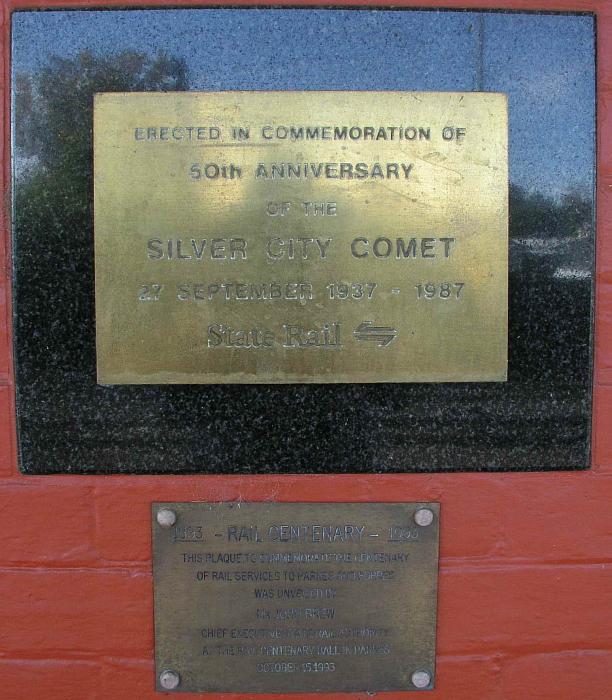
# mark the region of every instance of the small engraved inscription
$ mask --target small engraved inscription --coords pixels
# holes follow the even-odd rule
[[[378,504],[321,504],[167,503],[153,505],[153,534],[156,654],[157,677],[167,667],[180,674],[182,690],[196,692],[275,692],[412,690],[411,674],[424,669],[434,677],[439,505],[430,503]],[[161,528],[155,514],[163,507],[178,515],[173,528]],[[415,518],[416,512],[431,514],[427,520]]]

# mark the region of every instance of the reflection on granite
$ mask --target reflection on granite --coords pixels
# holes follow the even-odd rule
[[[21,468],[27,472],[338,472],[494,469],[571,469],[589,466],[592,355],[591,332],[593,249],[594,67],[593,20],[592,16],[419,11],[261,10],[202,10],[16,12],[13,16],[14,155],[14,309],[16,374]],[[492,90],[510,94],[510,238],[509,382],[488,384],[293,385],[285,386],[100,386],[96,385],[93,266],[91,116],[94,91],[265,89]]]

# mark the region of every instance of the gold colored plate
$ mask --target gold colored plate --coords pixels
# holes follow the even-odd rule
[[[99,93],[95,103],[95,243],[98,382],[103,383],[251,383],[505,381],[507,365],[508,174],[507,169],[507,96],[491,93],[345,92]]]
[[[438,503],[215,503],[155,503],[152,512],[156,676],[158,690],[202,692],[270,693],[411,690],[434,686],[439,522]]]

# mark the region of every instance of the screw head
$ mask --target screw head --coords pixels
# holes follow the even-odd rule
[[[175,512],[167,508],[161,508],[157,513],[156,518],[158,523],[161,527],[168,528],[174,525],[177,520],[177,516]]]
[[[174,671],[170,670],[165,670],[161,672],[159,678],[160,684],[164,689],[169,690],[174,690],[179,686],[180,682],[180,678],[179,674]]]
[[[434,512],[427,508],[421,508],[416,511],[414,515],[414,519],[417,525],[424,527],[431,525],[434,519]]]
[[[429,686],[431,682],[431,675],[428,671],[422,670],[417,670],[412,673],[411,680],[413,685],[417,688],[421,689],[425,688]]]

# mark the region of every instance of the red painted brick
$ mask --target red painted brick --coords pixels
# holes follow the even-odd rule
[[[557,653],[540,654],[504,661],[502,672],[503,699],[508,700],[572,700],[604,700],[612,695],[612,653],[608,651],[569,651]]]
[[[0,277],[0,385],[5,385],[9,383],[9,342],[8,325],[9,321],[7,303],[7,287],[8,283]]]
[[[143,700],[158,700],[163,696],[155,691],[155,672],[153,660],[139,661],[115,659],[105,659],[104,662],[99,693],[95,698],[102,700],[121,698]],[[204,697],[212,697],[193,693],[180,693],[180,700],[200,700]],[[223,700],[230,700],[234,698],[245,697],[232,694],[223,694]],[[291,694],[291,700],[298,700],[300,696]]]
[[[602,281],[598,284],[596,301],[597,315],[595,330],[596,352],[595,351],[596,372],[597,380],[601,383],[610,384],[612,379],[612,283],[605,283]]]
[[[0,664],[0,695],[3,700],[60,700],[71,698],[78,700],[93,700],[100,696],[96,693],[100,683],[101,670],[99,665],[93,662],[72,660],[37,660],[1,659]],[[118,695],[114,698],[122,697]]]
[[[0,386],[0,475],[8,475],[14,472],[14,444],[15,437],[14,433],[13,404],[12,388],[5,386]]]
[[[140,478],[109,477],[95,489],[94,503],[97,527],[96,534],[96,544],[101,557],[109,562],[149,561],[151,556],[150,534],[151,524],[151,504],[156,501],[239,500],[242,493],[248,492],[252,478],[210,477],[200,478],[184,477]],[[267,485],[261,481],[258,489],[264,493]],[[269,492],[271,479],[267,484]],[[257,500],[256,495],[249,498]]]
[[[75,480],[70,484],[50,484],[44,479],[9,481],[1,486],[3,497],[3,525],[0,531],[0,550],[2,554],[2,565],[14,566],[20,564],[27,566],[44,564],[67,565],[96,565],[99,557],[93,545],[95,527],[91,493],[93,489]]]
[[[606,3],[602,3],[602,6],[598,13],[597,17],[598,53],[597,57],[598,77],[598,83],[600,90],[608,91],[612,90],[612,53],[609,49],[604,38],[612,36],[612,12],[609,7],[606,7]]]
[[[272,492],[275,500],[295,500],[314,501],[439,500],[443,492],[438,485],[431,487],[432,475],[407,475],[403,477],[394,476],[370,475],[356,480],[354,476],[332,477],[298,477],[292,476],[226,479],[222,477],[174,479],[170,482],[163,479],[133,480],[127,485],[124,477],[106,481],[103,488],[96,489],[95,502],[97,530],[95,543],[101,557],[110,562],[148,561],[150,557],[150,510],[152,502],[179,500],[269,500]],[[480,488],[466,488],[461,490],[462,498],[459,507],[444,508],[442,535],[442,549],[444,556],[477,556],[494,555],[500,552],[501,524],[498,517],[500,501],[506,488],[503,479],[464,474],[463,479],[478,482]],[[455,534],[465,530],[465,512],[471,513],[470,537],[456,538]],[[450,493],[457,489],[456,482],[447,479]],[[348,499],[346,495],[349,488],[352,497]],[[130,504],[128,508],[125,504],[126,497]]]
[[[593,444],[592,448],[593,456],[593,464],[597,466],[598,470],[602,472],[612,472],[612,386],[599,386],[595,393],[593,408],[594,413],[593,418]]]
[[[431,693],[433,698],[443,697],[455,700],[505,700],[505,696],[501,695],[500,680],[500,671],[501,667],[499,654],[483,656],[439,656],[437,660],[436,673],[435,693]]]
[[[11,272],[11,264],[7,254],[10,243],[10,231],[8,227],[8,220],[9,218],[7,209],[0,204],[0,282],[5,283],[10,278]],[[0,88],[0,99],[2,99],[3,92]]]
[[[598,285],[603,283],[608,285],[612,284],[612,177],[601,177],[598,183],[597,194],[597,233],[596,237],[597,249],[597,272],[596,281]]]
[[[150,653],[153,645],[152,618],[152,582],[149,574],[123,571],[108,571],[23,569],[17,570],[4,569],[0,573],[0,598],[3,610],[0,632],[0,655],[47,655],[65,652],[132,654],[136,651]]]
[[[581,652],[572,651],[557,653],[545,653],[516,658],[504,658],[502,654],[487,656],[440,656],[437,661],[436,690],[432,697],[447,697],[453,700],[566,700],[604,700],[607,696],[607,691],[612,685],[612,652],[591,651]],[[104,661],[99,698],[137,698],[141,700],[154,700],[160,696],[153,690],[154,676],[154,665],[152,661],[111,660]],[[292,699],[307,698],[346,698],[347,696],[332,694],[320,695],[292,694]],[[400,693],[376,693],[383,700],[399,697]],[[244,697],[234,694],[223,695],[224,700]],[[180,695],[187,699],[202,697],[189,693]],[[563,685],[559,688],[558,680],[563,680]],[[352,698],[357,698],[360,694],[352,694]],[[585,675],[589,680],[585,686]]]
[[[160,694],[155,692],[155,672],[153,658],[146,660],[128,660],[117,658],[104,659],[100,687],[100,698],[135,698],[142,700],[160,698]],[[180,698],[191,698],[192,694],[181,694]]]
[[[612,178],[603,178],[599,181],[597,204],[597,261],[595,315],[595,360],[596,380],[603,383],[612,384]]]
[[[612,176],[612,153],[608,145],[609,141],[612,136],[612,91],[608,90],[601,90],[599,95],[597,116],[598,142],[599,147],[598,154],[599,158],[598,165],[598,173],[602,176],[607,178]]]
[[[438,649],[439,654],[459,654],[498,651],[510,652],[545,651],[562,648],[589,649],[593,648],[612,649],[612,626],[609,621],[612,608],[612,564],[592,566],[473,567],[468,569],[442,568],[439,582]]]
[[[432,698],[447,697],[453,700],[504,700],[500,687],[500,662],[496,656],[442,657],[437,659],[436,692],[427,695]],[[153,661],[141,660],[104,659],[99,696],[100,700],[110,698],[132,698],[140,700],[155,700],[161,696],[153,690],[155,669]],[[341,694],[335,693],[317,694],[291,693],[290,700],[348,700],[368,700],[372,697],[366,693]],[[375,693],[380,700],[391,700],[407,696],[398,692],[390,693]],[[236,694],[223,694],[223,700],[243,700],[245,696]],[[181,693],[181,698],[188,700],[202,698],[201,694]]]
[[[610,507],[612,500],[612,475],[598,478],[587,472],[579,475],[563,473],[554,475],[554,483],[550,483],[552,474],[545,473],[530,475],[518,486],[506,485],[503,496],[496,504],[502,534],[499,549],[502,558],[511,558],[514,562],[525,561],[555,562],[612,560],[612,530],[609,519]]]
[[[261,491],[275,493],[278,500],[315,500],[305,484],[318,481],[319,500],[346,500],[347,489],[350,485],[353,500],[439,500],[442,504],[441,557],[481,557],[563,561],[591,561],[600,559],[612,544],[607,518],[612,491],[612,479],[605,479],[595,489],[591,472],[577,474],[557,473],[551,486],[551,475],[546,473],[485,475],[479,474],[422,476],[424,475],[387,476],[349,477],[260,477],[256,483],[237,479],[221,490],[216,485],[218,478],[180,479],[171,483],[162,479],[126,482],[124,478],[113,479],[112,484],[96,490],[96,545],[102,557],[109,562],[150,561],[150,506],[152,502],[166,500],[234,500],[239,496],[246,500],[262,500]],[[530,498],[530,507],[526,513],[524,501],[526,492]],[[320,486],[322,482],[333,485],[325,489],[324,497]],[[126,497],[131,506],[124,506]]]

